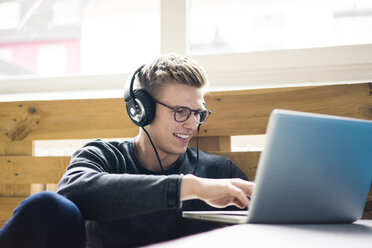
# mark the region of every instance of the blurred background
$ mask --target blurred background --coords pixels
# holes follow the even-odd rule
[[[273,84],[310,83],[367,80],[372,76],[366,72],[370,67],[372,51],[372,1],[368,0],[158,0],[0,0],[0,86],[0,94],[16,92],[17,93],[41,91],[70,90],[118,89],[122,87],[123,78],[135,68],[162,53],[176,52],[195,57],[207,70],[210,75],[212,89],[258,87]],[[323,74],[314,77],[314,71]],[[29,81],[22,86],[21,79]],[[88,76],[99,76],[99,80],[94,79]],[[47,83],[42,80],[48,77]],[[61,77],[68,77],[61,81]]]

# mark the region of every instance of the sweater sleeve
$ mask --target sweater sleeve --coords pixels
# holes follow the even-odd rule
[[[80,209],[85,219],[90,220],[115,220],[127,218],[152,212],[170,209],[175,209],[179,206],[181,175],[171,175],[167,176],[131,174],[125,172],[125,164],[119,165],[119,159],[113,150],[106,146],[98,147],[93,145],[84,147],[76,152],[72,156],[70,164],[59,183],[57,192],[74,202]],[[124,172],[120,171],[119,168],[124,167]]]

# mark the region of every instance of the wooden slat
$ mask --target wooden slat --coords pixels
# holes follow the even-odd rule
[[[298,87],[218,92],[212,92],[205,96],[208,108],[212,110],[212,114],[207,122],[202,125],[200,136],[223,136],[257,134],[264,134],[270,112],[275,108],[280,108],[360,118],[372,119],[372,90],[369,83],[356,84]],[[138,128],[131,123],[125,111],[123,99],[93,99],[87,100],[32,101],[24,102],[0,102],[0,140],[13,141],[21,140],[54,139],[81,139],[104,138],[133,137],[138,133]]]
[[[33,151],[33,142],[31,141],[16,141],[12,142],[0,141],[0,156],[3,155],[9,155],[7,156],[16,155],[32,155]],[[0,125],[1,127],[1,123]]]
[[[208,135],[243,135],[264,134],[266,131],[266,127],[269,115],[273,109],[277,108],[301,111],[335,115],[367,119],[372,119],[372,91],[370,82],[362,84],[334,85],[322,86],[300,87],[276,88],[255,90],[220,92],[212,92],[207,99],[207,106],[212,109],[212,114],[208,120],[201,133]]]
[[[2,196],[3,197],[25,197],[29,196],[31,191],[30,189],[30,185],[28,184],[21,184],[24,182],[20,182],[17,184],[3,184],[5,183],[0,180],[0,200]],[[0,174],[0,178],[1,177],[3,173],[7,173],[4,171],[3,170]]]
[[[20,155],[25,156],[29,156],[33,155],[33,141],[21,141],[9,142],[1,139],[0,144],[0,155],[11,155],[15,156]],[[8,184],[0,180],[0,199],[3,197],[7,198],[8,197],[27,197],[31,191],[30,184],[20,182],[17,184]]]
[[[67,100],[45,101],[11,102],[6,102],[0,103],[0,140],[15,141],[20,140],[69,139],[120,137],[124,136],[129,137],[135,136],[138,132],[138,128],[130,122],[127,116],[123,100],[121,99],[91,99],[87,100]]]
[[[0,200],[0,229],[12,215],[14,209],[19,205],[21,201],[25,199],[25,197],[1,197]]]
[[[211,136],[209,137],[199,137],[199,149],[200,149],[206,152],[215,151],[223,151],[227,152],[231,151],[231,137],[229,136]],[[196,137],[194,137],[189,141],[189,146],[193,147],[197,147],[196,142]]]
[[[7,184],[26,184],[39,183],[41,184],[58,183],[63,174],[66,170],[69,163],[70,157],[44,157],[22,156],[0,156],[0,171],[3,171],[0,175],[0,182]]]

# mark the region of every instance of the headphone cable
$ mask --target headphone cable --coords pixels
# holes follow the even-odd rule
[[[142,129],[146,134],[149,139],[152,146],[154,150],[159,163],[160,168],[162,173],[164,174],[164,170],[159,156],[156,148],[153,143],[151,138],[149,134],[143,126],[141,126]],[[194,174],[194,176],[197,168],[198,168],[199,162],[199,144],[198,140],[200,128],[201,125],[199,123],[197,130],[197,141],[196,139],[197,157],[196,165],[195,167],[192,174]]]
[[[143,126],[141,126],[142,130],[144,130],[144,131],[147,135],[154,150],[156,154],[159,164],[160,168],[162,173],[164,174],[164,170],[160,159],[156,148],[155,147],[149,134]]]
[[[199,124],[197,130],[197,137],[196,142],[197,154],[197,158],[196,165],[192,174],[195,175],[196,169],[198,168],[199,162],[199,147],[198,142],[199,144],[198,140],[200,128],[201,124]]]

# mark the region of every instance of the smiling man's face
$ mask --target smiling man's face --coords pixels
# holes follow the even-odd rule
[[[171,155],[178,156],[185,152],[188,144],[191,138],[197,129],[198,125],[195,115],[193,114],[184,122],[177,122],[174,118],[174,111],[160,104],[157,104],[156,109],[156,114],[153,122],[146,128],[149,132],[160,157]],[[174,82],[173,83],[169,83],[164,86],[156,100],[173,107],[179,107],[183,106],[195,110],[204,109],[203,91],[202,89]]]

